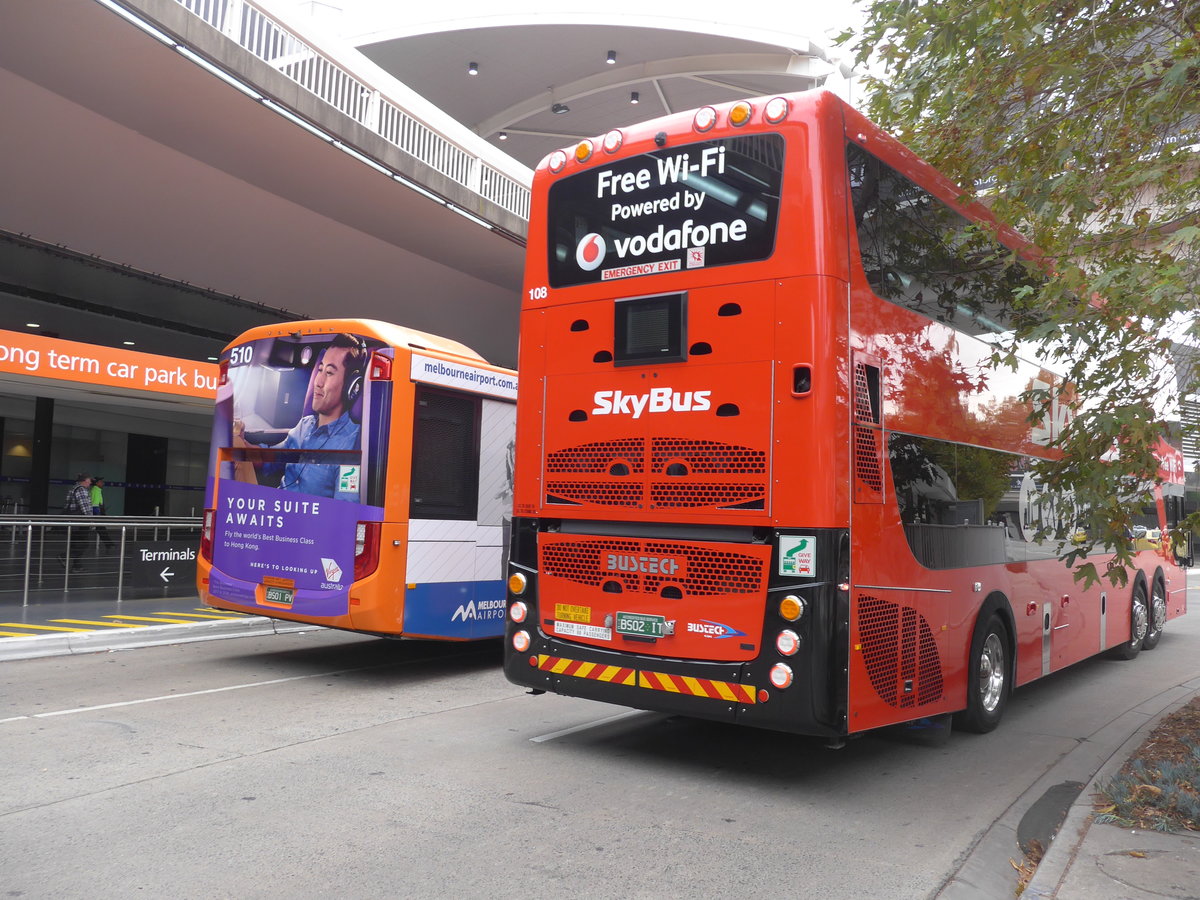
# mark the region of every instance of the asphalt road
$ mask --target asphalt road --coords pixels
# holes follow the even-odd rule
[[[1200,610],[1171,623],[1159,647],[1128,663],[1100,658],[1016,692],[1001,729],[988,736],[896,729],[869,734],[834,752],[810,739],[674,718],[556,696],[529,696],[502,678],[499,645],[441,645],[387,641],[321,631],[5,662],[0,677],[0,893],[25,897],[610,897],[693,897],[918,898],[935,896],[989,830],[1040,777],[1120,715],[1200,675]]]

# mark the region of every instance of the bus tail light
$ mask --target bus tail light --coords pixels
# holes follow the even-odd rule
[[[211,563],[212,557],[215,514],[215,509],[209,508],[205,508],[203,515],[200,548],[200,552],[203,559]]]
[[[379,552],[381,532],[381,526],[380,522],[359,521],[356,527],[354,567],[354,580],[360,580],[371,574],[377,569],[379,562]]]
[[[780,601],[779,612],[782,617],[789,621],[797,621],[803,616],[805,609],[805,601],[801,597],[794,595],[787,595]]]
[[[528,651],[531,641],[530,634],[524,630],[517,630],[512,637],[512,645],[515,650],[522,653]]]
[[[523,594],[527,586],[527,579],[524,574],[518,572],[511,574],[508,580],[508,587],[510,592],[514,595],[519,596]]]
[[[528,607],[523,601],[516,601],[511,606],[509,610],[509,615],[513,622],[520,623],[524,622],[528,614]]]
[[[369,369],[369,379],[373,381],[386,380],[391,380],[392,359],[379,353],[373,353],[371,357]]]
[[[776,643],[777,650],[781,655],[788,656],[792,656],[798,651],[800,644],[800,639],[797,633],[789,629],[785,629],[777,636]]]
[[[789,665],[782,663],[777,663],[771,669],[769,675],[770,681],[776,688],[783,689],[789,687],[793,681],[793,671]]]

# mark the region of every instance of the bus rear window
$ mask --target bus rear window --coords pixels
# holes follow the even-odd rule
[[[550,285],[561,287],[688,269],[763,260],[773,253],[778,216],[785,144],[781,134],[765,134],[691,143],[612,162],[566,178],[550,187],[548,202],[548,268]]]

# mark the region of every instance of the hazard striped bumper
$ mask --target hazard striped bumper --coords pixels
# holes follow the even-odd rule
[[[573,677],[723,701],[751,705],[756,702],[757,691],[753,685],[669,674],[587,662],[543,654],[537,656],[537,668],[542,671]]]

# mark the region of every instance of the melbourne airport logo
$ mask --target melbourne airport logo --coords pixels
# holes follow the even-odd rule
[[[606,245],[604,239],[597,233],[592,232],[584,236],[577,245],[576,258],[577,264],[585,271],[592,271],[596,269],[603,263],[606,253]]]

